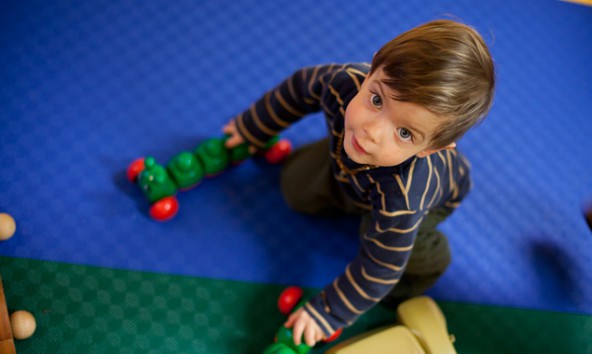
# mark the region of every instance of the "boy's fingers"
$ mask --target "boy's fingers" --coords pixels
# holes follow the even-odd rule
[[[232,120],[228,122],[224,125],[224,129],[229,128],[233,128],[237,125],[236,124],[234,120]]]
[[[315,337],[316,342],[318,342],[322,340],[323,340],[324,336],[324,333],[322,331],[318,331],[316,334],[316,339]]]
[[[292,315],[290,315],[288,319],[284,324],[285,327],[287,328],[291,328],[293,326],[295,319],[295,317],[293,313]]]
[[[225,145],[228,148],[232,148],[242,143],[242,139],[241,137],[236,135],[232,135],[226,140]]]
[[[299,345],[301,344],[301,339],[303,334],[304,328],[303,329],[304,325],[302,322],[297,322],[294,326],[293,330],[293,334],[294,344],[298,346]]]
[[[227,139],[226,140],[224,144],[225,147],[228,148],[233,148],[234,146],[234,142],[233,144],[234,137],[232,136]]]
[[[306,329],[305,334],[305,341],[308,346],[312,347],[314,346],[316,342],[315,335],[315,331],[313,327],[311,326],[310,326]]]

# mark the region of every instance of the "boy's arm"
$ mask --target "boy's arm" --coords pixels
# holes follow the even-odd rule
[[[344,66],[332,64],[304,68],[297,71],[275,88],[268,92],[248,109],[234,118],[237,130],[244,140],[257,147],[263,148],[268,140],[307,114],[319,111],[321,107],[321,97],[325,84],[324,80],[326,76],[340,69]]]
[[[326,335],[330,335],[338,328],[352,324],[357,318],[385,297],[399,281],[409,258],[419,226],[424,216],[424,211],[415,205],[409,205],[409,199],[413,203],[414,198],[406,198],[406,188],[395,182],[393,177],[386,176],[381,182],[373,180],[369,189],[372,212],[371,218],[361,239],[360,249],[356,257],[347,266],[344,273],[339,276],[318,295],[305,305],[305,308],[323,329]]]
[[[416,221],[407,215],[396,217],[400,220],[373,219],[362,239],[360,250],[355,259],[347,265],[345,272],[339,276],[318,295],[312,298],[305,306],[306,311],[314,318],[328,336],[341,327],[350,325],[362,314],[379,302],[396,286],[403,272],[412,249],[413,244],[421,218]]]
[[[447,150],[437,155],[426,157],[425,162],[430,169],[417,168],[414,161],[406,175],[385,176],[369,178],[369,184],[363,186],[368,188],[372,210],[372,218],[361,240],[360,251],[354,260],[348,264],[345,272],[306,305],[306,309],[323,328],[327,335],[339,327],[351,324],[359,316],[385,297],[399,281],[409,258],[420,225],[428,209],[434,207],[456,208],[470,190],[469,165],[457,151]]]

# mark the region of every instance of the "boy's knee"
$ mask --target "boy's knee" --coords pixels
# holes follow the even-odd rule
[[[298,188],[294,185],[293,180],[289,178],[285,178],[283,173],[280,180],[281,185],[281,189],[284,200],[290,208],[300,212],[305,212],[306,206],[307,203],[301,197],[301,193],[298,193]]]
[[[451,254],[447,238],[444,234],[436,230],[419,235],[411,255],[406,269],[409,273],[416,274],[430,274],[434,276],[443,274],[451,262]]]

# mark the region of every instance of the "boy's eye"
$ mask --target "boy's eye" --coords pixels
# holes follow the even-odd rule
[[[382,101],[381,97],[376,94],[372,94],[371,99],[372,104],[376,107],[381,107],[382,105]]]
[[[404,128],[400,128],[398,131],[398,134],[400,138],[404,141],[411,141],[412,139],[412,135],[410,131],[408,129]]]

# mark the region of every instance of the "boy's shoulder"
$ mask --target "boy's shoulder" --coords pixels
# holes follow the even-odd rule
[[[360,63],[331,64],[321,66],[327,68],[325,74],[325,81],[333,83],[347,81],[351,80],[361,82],[365,79],[368,74],[370,70],[370,63]]]
[[[448,194],[452,185],[459,186],[470,185],[470,164],[463,154],[456,149],[451,149],[438,152],[423,158],[413,157],[399,165],[391,167],[380,168],[373,178],[377,181],[385,195],[392,195],[403,196],[405,193],[410,203],[419,202],[426,193],[426,190],[432,193],[441,189],[444,195]],[[415,209],[422,209],[423,207],[419,205],[410,206]],[[464,197],[466,188],[462,188]],[[397,198],[391,202],[396,203]]]
[[[348,102],[355,96],[360,89],[362,84],[370,70],[370,64],[366,63],[348,63],[344,64],[332,64],[320,66],[321,73],[319,73],[322,86],[325,93],[324,97],[329,100],[334,100],[336,96],[341,106],[347,106]]]

